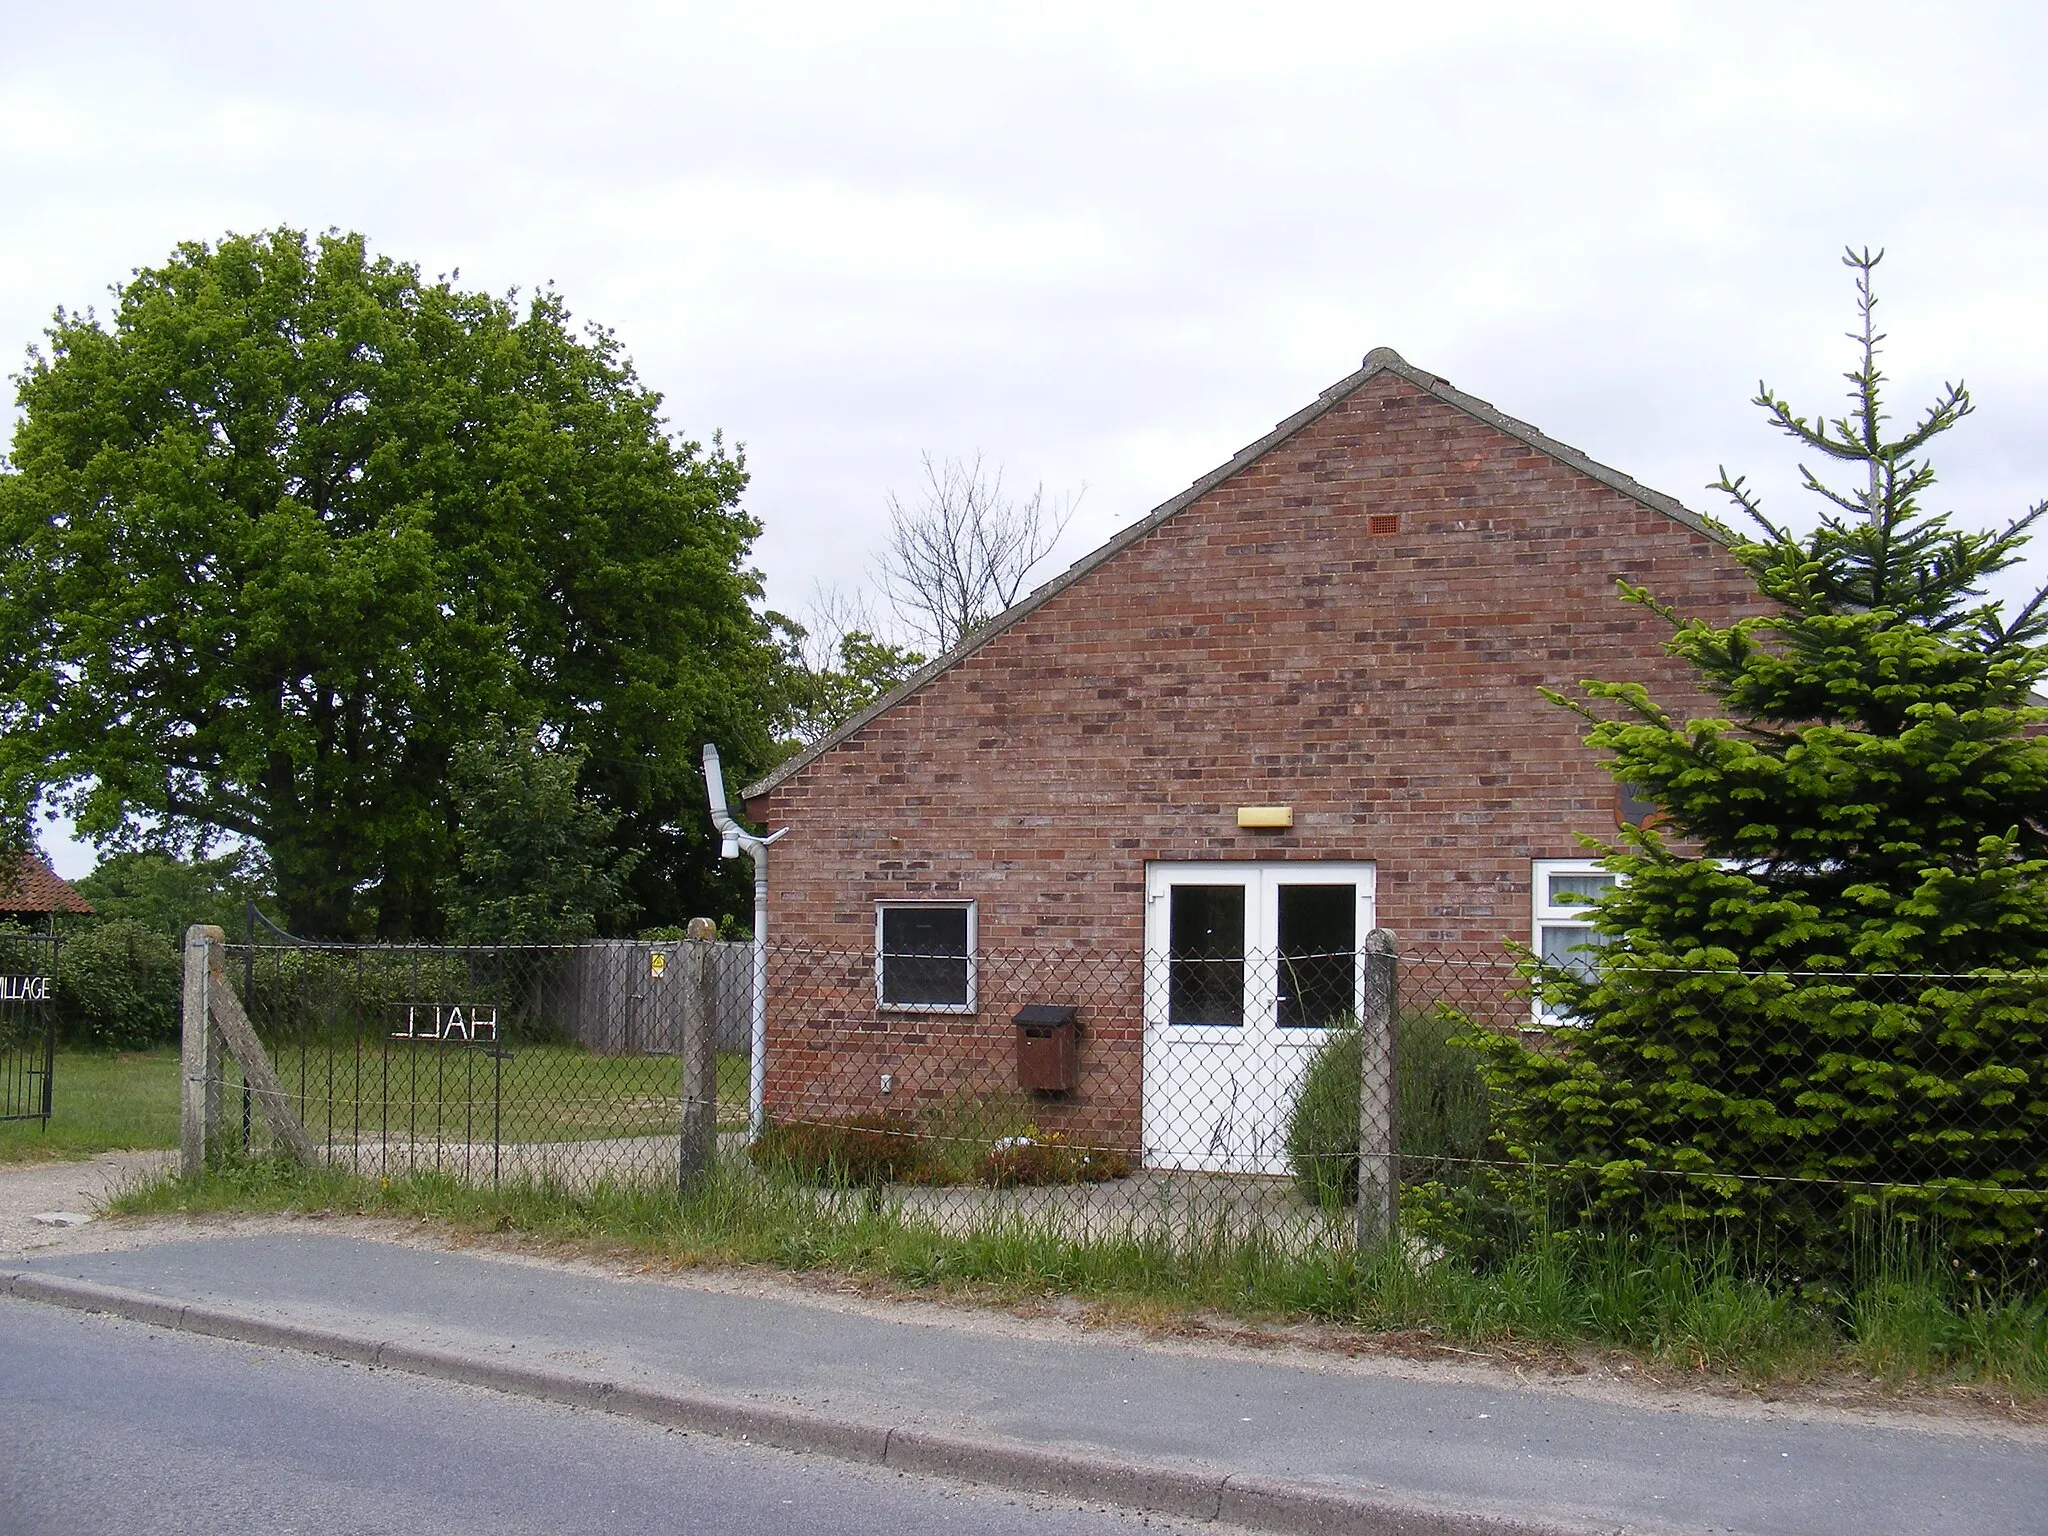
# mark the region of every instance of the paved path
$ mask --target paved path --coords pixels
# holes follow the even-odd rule
[[[16,1296],[52,1286],[89,1305],[95,1285],[124,1293],[101,1301],[175,1325],[274,1342],[297,1340],[356,1358],[661,1418],[922,1470],[1073,1492],[1279,1529],[1706,1531],[1841,1536],[2040,1531],[2048,1505],[2048,1439],[2037,1432],[1974,1434],[1850,1422],[1842,1415],[1791,1417],[1686,1411],[1490,1382],[1409,1377],[1332,1362],[1329,1366],[990,1329],[919,1310],[914,1316],[612,1278],[476,1254],[426,1250],[332,1233],[278,1231],[166,1242],[127,1251],[54,1253],[12,1266]]]

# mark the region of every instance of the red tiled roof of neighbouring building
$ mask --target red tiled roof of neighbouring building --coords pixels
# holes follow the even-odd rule
[[[19,913],[42,913],[61,912],[89,916],[94,909],[75,888],[58,876],[36,855],[24,852],[11,855],[0,854],[0,912]]]

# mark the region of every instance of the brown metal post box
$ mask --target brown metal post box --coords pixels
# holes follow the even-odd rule
[[[1077,1008],[1069,1005],[1032,1004],[1022,1007],[1013,1018],[1017,1028],[1018,1078],[1020,1088],[1039,1091],[1064,1092],[1078,1085]]]

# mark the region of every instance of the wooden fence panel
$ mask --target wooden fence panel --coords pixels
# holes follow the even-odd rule
[[[684,1010],[684,943],[664,941],[598,940],[575,945],[548,988],[547,1015],[568,1037],[596,1053],[610,1055],[673,1054],[681,1049]],[[718,1051],[744,1053],[749,1049],[752,947],[744,943],[717,943],[711,953],[713,1019]]]

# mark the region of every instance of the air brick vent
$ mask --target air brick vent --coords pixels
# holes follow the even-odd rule
[[[1368,520],[1368,533],[1373,536],[1392,535],[1400,532],[1400,518],[1398,514],[1371,514]]]

